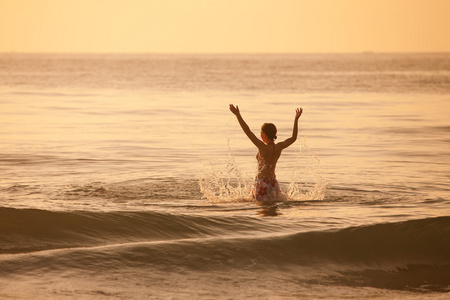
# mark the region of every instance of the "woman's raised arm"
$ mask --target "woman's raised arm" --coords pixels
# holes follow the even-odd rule
[[[296,141],[298,133],[298,121],[303,111],[303,109],[301,108],[297,108],[294,122],[292,136],[284,141],[277,144],[281,146],[282,150],[283,149],[288,147]]]
[[[240,125],[244,132],[254,145],[259,148],[264,145],[263,141],[262,141],[256,137],[256,136],[250,129],[246,123],[243,119],[240,113],[238,106],[235,107],[233,104],[230,104],[229,108],[232,113],[236,116]]]

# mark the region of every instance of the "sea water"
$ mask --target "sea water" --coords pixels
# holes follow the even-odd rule
[[[239,299],[243,298],[268,299],[448,298],[450,287],[450,118],[450,54],[279,54],[275,55],[25,54],[0,54],[0,298],[13,299]],[[251,195],[256,173],[256,150],[228,109],[230,103],[236,104],[253,132],[258,135],[262,122],[272,122],[278,127],[278,142],[291,136],[296,107],[303,107],[297,142],[283,151],[275,173],[288,200],[264,205],[254,202]]]

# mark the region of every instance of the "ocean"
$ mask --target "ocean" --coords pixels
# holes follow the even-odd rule
[[[0,55],[0,299],[424,299],[449,299],[450,291],[450,53],[269,54],[40,54],[4,53]],[[278,128],[278,142],[291,136],[296,107],[303,107],[297,142],[283,151],[275,173],[288,200],[267,205],[254,202],[251,195],[256,173],[256,147],[248,140],[228,106],[238,105],[244,119],[257,136],[263,122],[273,122]]]

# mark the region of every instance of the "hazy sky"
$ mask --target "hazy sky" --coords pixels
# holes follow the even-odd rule
[[[388,52],[450,52],[450,0],[0,0],[0,51],[39,52],[168,52],[176,53],[209,52],[215,53],[230,52],[356,52],[365,51]]]

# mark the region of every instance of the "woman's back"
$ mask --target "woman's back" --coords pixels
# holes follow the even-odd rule
[[[282,149],[274,143],[270,143],[260,148],[256,156],[258,163],[258,170],[257,177],[258,179],[267,178],[276,178],[275,172],[276,164],[281,154]]]

